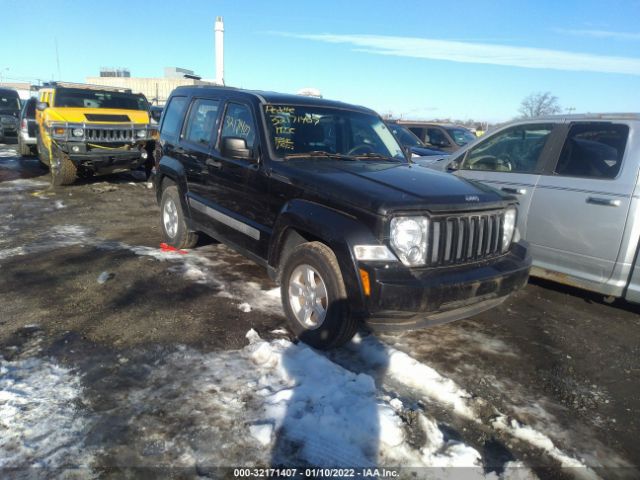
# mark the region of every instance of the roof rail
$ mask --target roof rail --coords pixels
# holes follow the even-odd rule
[[[58,81],[51,81],[43,84],[43,87],[58,87],[77,88],[81,88],[95,90],[101,90],[118,92],[125,93],[132,93],[132,90],[129,88],[101,85],[79,83]]]

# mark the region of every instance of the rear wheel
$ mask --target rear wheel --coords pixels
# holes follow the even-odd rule
[[[181,204],[178,189],[176,185],[171,184],[163,190],[160,204],[161,212],[161,227],[164,242],[178,249],[185,248],[193,248],[197,243],[199,238],[197,233],[188,230],[184,213]]]
[[[349,312],[345,286],[336,256],[328,246],[319,242],[310,242],[297,246],[286,259],[282,270],[281,295],[284,309],[291,329],[304,342],[316,348],[327,349],[338,347],[349,341],[357,331],[358,323]]]
[[[32,151],[31,146],[24,144],[22,137],[19,133],[18,136],[18,152],[21,157],[25,157],[30,156],[32,155]]]

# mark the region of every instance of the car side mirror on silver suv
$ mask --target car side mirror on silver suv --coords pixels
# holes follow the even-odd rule
[[[50,106],[49,105],[47,102],[38,102],[36,105],[36,109],[39,111],[43,111]]]

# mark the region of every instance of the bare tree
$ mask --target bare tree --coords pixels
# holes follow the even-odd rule
[[[558,101],[558,98],[547,91],[548,92],[536,92],[529,95],[522,100],[519,110],[518,110],[522,117],[527,118],[557,114],[561,112],[561,108]]]

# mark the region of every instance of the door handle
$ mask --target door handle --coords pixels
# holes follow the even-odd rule
[[[211,159],[207,159],[205,163],[207,164],[205,165],[215,168],[220,169],[222,165],[222,162]]]
[[[621,205],[621,201],[619,200],[615,200],[603,198],[595,197],[588,197],[586,201],[588,203],[603,206],[619,207]]]
[[[501,190],[507,193],[519,195],[523,195],[527,193],[526,189],[518,188],[514,188],[502,187]]]

